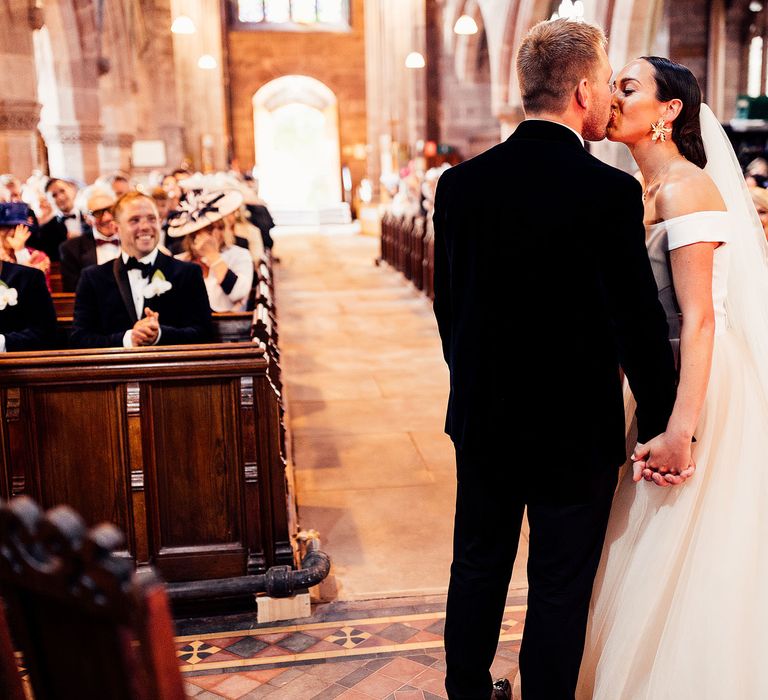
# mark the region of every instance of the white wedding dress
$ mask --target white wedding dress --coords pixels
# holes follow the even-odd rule
[[[724,242],[714,251],[713,296],[716,326],[711,377],[693,448],[698,472],[685,485],[665,489],[645,481],[635,484],[628,469],[623,474],[615,497],[602,558],[594,589],[588,632],[577,698],[583,700],[762,700],[768,698],[768,450],[768,405],[762,392],[756,390],[761,381],[739,334],[729,327],[726,303],[732,221],[728,212],[700,212],[654,225],[648,229],[648,248],[661,299],[668,316],[672,337],[680,329],[666,250],[702,241]]]

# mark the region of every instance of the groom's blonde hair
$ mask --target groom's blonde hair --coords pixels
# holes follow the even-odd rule
[[[565,19],[558,19],[538,23],[529,32],[523,41],[517,55],[517,71],[520,84],[524,109],[528,113],[562,113],[567,108],[569,100],[580,80],[584,78],[593,78],[599,66],[600,49],[606,49],[607,41],[605,34],[601,28],[592,24]]]

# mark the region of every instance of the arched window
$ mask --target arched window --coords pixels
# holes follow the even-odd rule
[[[281,30],[290,29],[349,29],[349,0],[235,0],[235,19],[237,24],[252,28],[267,29],[272,28]]]

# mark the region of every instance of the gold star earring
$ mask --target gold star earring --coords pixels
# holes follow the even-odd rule
[[[665,142],[667,138],[667,134],[672,134],[672,129],[665,126],[665,120],[661,116],[657,123],[651,125],[651,129],[653,133],[652,140],[654,143],[658,140]]]

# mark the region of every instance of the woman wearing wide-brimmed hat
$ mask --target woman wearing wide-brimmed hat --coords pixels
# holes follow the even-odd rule
[[[175,256],[180,259],[196,263],[202,267],[211,307],[216,312],[244,310],[253,281],[254,267],[252,257],[246,249],[228,243],[225,218],[239,209],[243,202],[242,194],[235,190],[204,193],[197,195],[184,204],[181,214],[172,220],[168,229],[168,236],[175,238],[184,237],[185,252]]]

